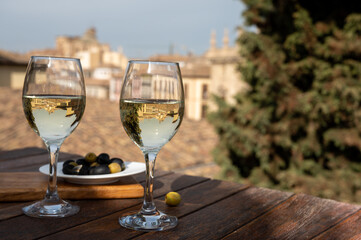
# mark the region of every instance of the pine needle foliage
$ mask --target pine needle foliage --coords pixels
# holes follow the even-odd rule
[[[209,114],[209,120],[215,127],[221,141],[213,151],[214,160],[222,167],[222,177],[233,180],[250,183],[260,186],[310,194],[322,197],[351,202],[361,202],[361,4],[357,1],[343,0],[319,1],[285,0],[242,0],[247,8],[243,14],[247,24],[257,26],[258,32],[246,32],[238,39],[241,57],[246,60],[238,65],[244,81],[250,85],[249,91],[235,95],[236,104],[229,104],[215,95],[215,101],[219,109]]]

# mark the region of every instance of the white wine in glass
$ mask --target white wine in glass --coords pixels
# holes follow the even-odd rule
[[[132,214],[128,214],[119,218],[119,223],[124,227],[136,230],[151,231],[160,231],[172,228],[176,226],[178,222],[176,216],[170,216],[157,210],[153,200],[153,186],[155,162],[157,154],[164,145],[172,139],[181,124],[184,113],[184,98],[183,85],[180,70],[177,63],[144,61],[129,61],[121,92],[120,101],[120,114],[122,123],[125,130],[128,135],[144,154],[146,165],[146,182],[144,198],[142,207],[139,212]]]
[[[57,165],[59,150],[63,142],[74,130],[78,125],[83,115],[86,103],[84,82],[80,59],[49,57],[37,57],[35,56],[30,58],[25,78],[23,90],[23,107],[26,118],[31,127],[43,140],[50,154],[49,175],[49,181],[47,190],[44,199],[29,206],[24,207],[23,211],[26,215],[34,217],[64,217],[74,215],[79,211],[79,207],[71,204],[63,200],[58,196],[57,187]]]

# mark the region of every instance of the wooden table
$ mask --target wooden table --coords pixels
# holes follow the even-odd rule
[[[77,215],[71,217],[59,219],[45,219],[31,218],[22,214],[21,208],[29,202],[0,202],[0,239],[128,239],[132,238],[141,239],[288,239],[361,239],[361,206],[337,202],[332,200],[322,199],[307,195],[283,192],[194,176],[184,175],[170,172],[158,171],[156,177],[154,194],[157,207],[168,214],[175,215],[179,218],[179,225],[174,229],[162,232],[139,232],[122,228],[118,223],[118,217],[126,212],[138,210],[143,199],[80,200],[74,202],[82,208]],[[36,171],[40,165],[47,163],[47,153],[44,149],[34,148],[30,148],[0,153],[0,171]],[[163,203],[164,195],[170,191],[178,191],[182,196],[182,204],[177,207],[168,207]],[[144,174],[139,174],[134,177],[139,183],[144,183]],[[60,161],[70,158],[71,154],[60,153]]]

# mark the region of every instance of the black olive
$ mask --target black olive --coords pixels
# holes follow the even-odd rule
[[[77,171],[75,170],[74,169],[74,165],[68,164],[67,165],[63,165],[63,169],[62,170],[64,174],[75,175],[77,175]]]
[[[90,168],[89,173],[91,175],[109,174],[110,174],[110,170],[108,166],[106,165],[98,165],[100,166],[92,167]]]
[[[64,165],[62,166],[67,165],[72,162],[76,162],[73,160],[68,160],[64,162],[63,164]]]
[[[94,173],[96,166],[92,166],[94,167],[90,167],[89,171],[89,175],[97,175]]]
[[[96,161],[101,164],[109,164],[111,163],[109,155],[106,153],[103,153],[99,154]]]
[[[83,165],[87,163],[85,159],[86,158],[81,158],[79,159],[75,162],[79,165]]]
[[[86,165],[82,165],[82,166],[79,172],[79,175],[89,175],[89,173],[90,167]]]
[[[121,172],[122,171],[125,169],[125,165],[123,160],[119,158],[112,158],[111,160],[112,164],[114,162],[119,164],[121,168]]]

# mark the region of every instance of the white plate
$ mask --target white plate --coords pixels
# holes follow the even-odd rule
[[[58,162],[57,167],[57,174],[58,178],[61,178],[68,182],[72,183],[85,185],[104,184],[112,183],[118,181],[122,177],[128,176],[140,173],[145,171],[145,164],[137,162],[124,162],[126,168],[122,171],[117,173],[110,174],[92,175],[72,175],[64,174],[62,171],[63,166],[63,162]],[[42,174],[49,175],[49,163],[40,167],[39,170]]]

